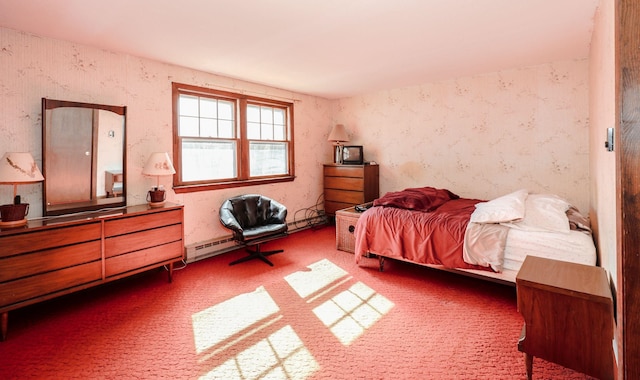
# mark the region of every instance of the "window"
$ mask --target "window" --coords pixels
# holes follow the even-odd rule
[[[219,188],[233,187],[294,180],[293,151],[293,104],[291,103],[181,84],[173,83],[174,157],[176,172],[174,187],[178,193]]]

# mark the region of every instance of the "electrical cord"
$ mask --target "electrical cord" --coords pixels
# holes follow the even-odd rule
[[[326,215],[323,208],[323,194],[321,194],[314,205],[310,207],[297,210],[294,214],[294,224],[296,229],[305,227],[314,228],[318,226],[327,224],[327,220]],[[299,220],[299,213],[304,213],[302,220]]]
[[[181,270],[187,267],[188,264],[187,263],[183,258],[181,261],[183,265],[180,267],[175,267],[174,265],[173,271],[176,271]],[[162,267],[167,271],[169,271],[169,268],[165,265]]]

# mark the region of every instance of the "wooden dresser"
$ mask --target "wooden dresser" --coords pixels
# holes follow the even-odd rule
[[[170,204],[154,209],[145,204],[109,211],[88,213],[72,216],[29,221],[27,226],[0,230],[0,299],[1,339],[6,339],[8,323],[8,312],[21,307],[98,285],[165,265],[168,271],[168,280],[172,280],[173,264],[183,259],[184,253],[183,206]]]
[[[518,309],[524,319],[525,324],[517,348],[524,353],[528,380],[532,378],[533,358],[538,357],[603,380],[614,378],[614,364],[613,343],[614,333],[613,300],[607,274],[603,268],[560,261],[531,256],[527,256],[516,278]]]
[[[348,208],[360,204],[370,202],[379,197],[379,164],[371,165],[367,164],[363,165],[348,165],[324,164],[324,203],[325,213],[329,216],[334,217],[337,210]]]

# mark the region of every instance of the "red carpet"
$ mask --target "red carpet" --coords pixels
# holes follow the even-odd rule
[[[153,271],[114,283],[10,312],[8,340],[0,344],[0,379],[199,379],[525,379],[524,360],[516,346],[523,320],[517,312],[514,288],[398,262],[387,261],[384,273],[377,272],[377,261],[371,259],[364,268],[356,266],[352,255],[335,249],[335,228],[326,227],[319,230],[307,230],[268,244],[265,248],[284,248],[286,252],[271,256],[274,268],[256,260],[230,267],[227,263],[245,254],[240,250],[191,264],[174,274],[174,283],[168,284],[165,271]],[[536,358],[534,362],[534,379],[584,379],[589,377]]]

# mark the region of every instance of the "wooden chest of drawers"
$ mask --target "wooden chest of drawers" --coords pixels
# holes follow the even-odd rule
[[[0,316],[2,341],[6,337],[8,322],[8,312],[15,309],[151,269],[166,265],[171,282],[174,261],[181,261],[184,255],[183,206],[169,204],[159,208],[151,208],[145,204],[101,213],[97,212],[30,222],[24,227],[0,230]]]
[[[379,197],[379,165],[346,165],[324,164],[324,203],[325,213],[329,216],[334,217],[336,211],[372,201]]]

